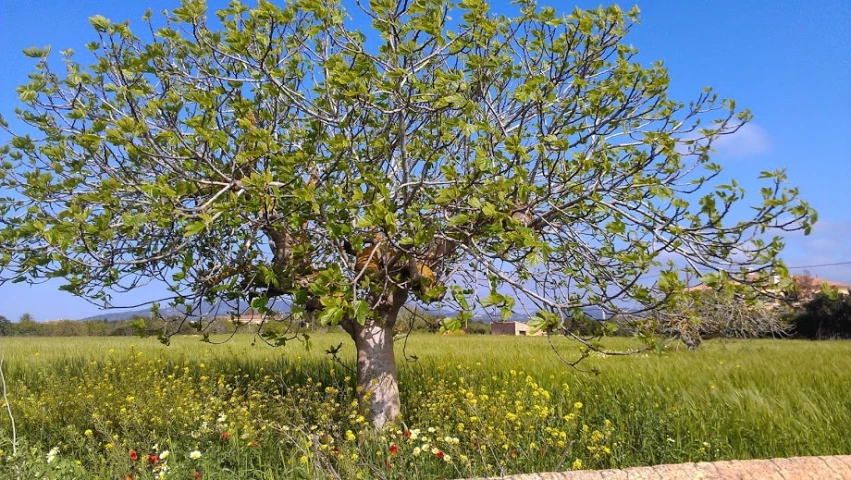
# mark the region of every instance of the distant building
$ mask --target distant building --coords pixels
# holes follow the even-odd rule
[[[492,335],[504,335],[525,336],[529,335],[534,336],[542,336],[544,331],[538,331],[535,333],[531,333],[531,328],[523,322],[509,321],[507,322],[496,322],[492,323]]]

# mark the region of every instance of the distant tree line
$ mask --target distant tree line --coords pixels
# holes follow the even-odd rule
[[[116,320],[99,319],[93,320],[60,320],[45,322],[36,322],[30,313],[23,313],[16,323],[0,314],[0,336],[33,336],[54,337],[87,336],[140,336],[155,335],[167,324],[173,325],[178,324],[180,319],[157,319],[149,317],[139,316],[130,319]],[[416,309],[407,309],[400,314],[400,320],[395,327],[394,334],[401,335],[409,333],[438,333],[442,331],[442,317]],[[210,322],[205,321],[204,332],[212,334],[229,334],[238,329],[240,333],[256,333],[261,326],[255,323],[249,324],[237,324],[228,317],[220,317]],[[314,332],[343,331],[338,327],[324,326],[312,319],[300,323],[299,327],[301,331]],[[461,331],[468,334],[490,334],[490,324],[480,321],[470,321]],[[280,333],[292,325],[288,322],[269,320],[262,325],[262,331]],[[181,324],[177,334],[184,335],[198,335],[198,328],[188,321]]]

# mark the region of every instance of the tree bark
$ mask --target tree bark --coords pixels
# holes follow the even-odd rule
[[[393,349],[393,328],[398,310],[386,313],[382,322],[368,321],[365,326],[353,325],[351,333],[356,345],[357,355],[357,381],[360,406],[374,426],[376,430],[381,430],[389,423],[396,421],[400,413],[400,401],[394,350]]]

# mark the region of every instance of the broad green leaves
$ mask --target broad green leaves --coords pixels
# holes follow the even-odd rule
[[[522,0],[511,15],[495,15],[485,0],[411,2],[405,11],[391,0],[353,1],[296,0],[280,5],[262,0],[254,8],[237,1],[214,13],[201,0],[185,0],[163,20],[146,14],[147,26],[135,30],[98,15],[89,18],[97,40],[86,45],[95,57],[91,65],[79,64],[64,50],[65,74],[47,67],[48,48],[28,48],[23,53],[37,62],[29,82],[16,90],[23,105],[17,115],[27,126],[0,149],[0,190],[15,193],[0,199],[0,281],[64,277],[73,292],[107,303],[110,291],[153,279],[169,279],[174,303],[187,306],[226,300],[235,309],[275,310],[274,299],[284,297],[298,314],[315,313],[319,323],[367,325],[411,299],[461,311],[443,326],[456,329],[483,308],[509,319],[521,306],[554,313],[533,318],[535,327],[555,331],[567,314],[586,306],[631,303],[654,308],[661,298],[675,299],[687,285],[683,269],[668,267],[649,283],[637,279],[659,268],[662,257],[688,258],[692,275],[731,264],[769,266],[781,271],[782,240],[762,235],[801,228],[808,233],[817,216],[781,172],[767,172],[749,215],[739,214],[746,194],[737,182],[714,185],[722,167],[710,161],[713,143],[750,119],[750,113],[706,90],[687,106],[667,98],[668,73],[662,64],[640,65],[626,37],[639,13],[612,7],[563,13]],[[364,7],[372,28],[362,33],[345,25],[346,9]]]

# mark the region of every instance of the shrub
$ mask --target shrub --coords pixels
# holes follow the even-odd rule
[[[838,295],[834,292],[816,294],[814,298],[805,305],[803,311],[793,318],[795,333],[798,337],[813,339],[836,338],[851,338],[851,295]]]

